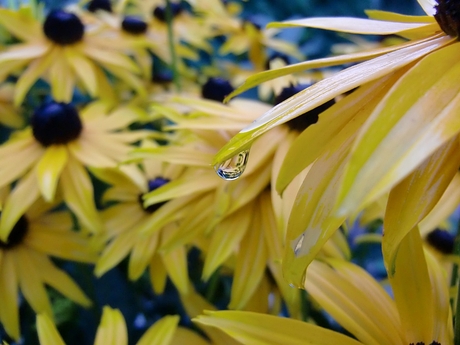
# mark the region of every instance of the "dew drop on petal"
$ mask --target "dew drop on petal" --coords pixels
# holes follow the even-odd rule
[[[246,167],[248,160],[249,154],[249,150],[246,150],[239,153],[231,158],[227,160],[222,163],[215,165],[215,170],[218,175],[225,180],[230,181],[238,179],[243,173]]]

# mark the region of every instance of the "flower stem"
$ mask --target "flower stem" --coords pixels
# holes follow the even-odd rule
[[[457,294],[456,299],[454,302],[455,310],[454,315],[454,345],[460,345],[460,305],[459,301],[460,301],[459,275],[458,273],[459,267],[457,263],[454,263],[453,268],[451,282],[452,286],[455,284],[457,287]],[[457,225],[457,232],[454,243],[454,252],[453,254],[460,257],[460,218]]]
[[[166,0],[166,19],[168,34],[168,43],[171,55],[171,67],[173,75],[173,81],[177,92],[181,92],[181,88],[177,66],[177,57],[175,49],[174,36],[173,25],[172,27],[173,19],[172,8],[170,0]]]

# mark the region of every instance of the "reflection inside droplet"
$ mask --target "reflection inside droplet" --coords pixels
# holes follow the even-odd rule
[[[300,248],[301,249],[305,236],[305,234],[303,234],[299,237],[301,238],[297,241],[297,243],[294,248],[294,252],[295,256],[298,256],[299,252]]]
[[[235,180],[241,176],[245,169],[248,161],[249,154],[249,150],[246,150],[239,153],[225,162],[219,164],[214,167],[217,174],[223,179],[228,181]]]

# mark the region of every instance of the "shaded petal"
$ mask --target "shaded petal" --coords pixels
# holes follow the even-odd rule
[[[205,259],[202,275],[202,279],[208,280],[213,273],[235,250],[245,234],[249,229],[253,213],[253,206],[249,207],[243,208],[221,221],[216,227],[213,232],[209,249]]]
[[[238,251],[236,255],[236,263],[232,285],[230,300],[228,308],[233,309],[243,309],[246,305],[258,287],[261,280],[264,274],[267,260],[267,250],[264,241],[264,235],[261,216],[264,212],[268,212],[271,210],[261,209],[255,212],[250,226],[251,230],[246,232],[240,243]]]
[[[113,309],[107,306],[104,306],[103,311],[102,318],[98,327],[95,340],[93,345],[105,345],[109,344],[114,345],[128,345],[128,338],[126,324],[122,314],[119,309]]]
[[[68,155],[66,145],[51,145],[46,149],[44,154],[37,164],[37,172],[38,184],[41,193],[46,201],[49,202],[53,201],[60,175],[67,161]]]
[[[434,338],[434,325],[438,323],[434,307],[435,298],[431,284],[423,249],[422,241],[417,227],[414,227],[401,242],[396,258],[394,275],[390,277],[390,282],[392,287],[397,308],[400,315],[402,328],[405,333],[405,344],[411,343],[424,342],[428,344],[439,339]]]
[[[190,285],[188,275],[187,253],[185,246],[179,246],[174,249],[168,252],[161,255],[162,261],[168,275],[180,293],[184,295],[188,294]]]
[[[437,3],[435,0],[417,0],[420,5],[426,13],[426,14],[430,16],[434,16],[436,13],[436,11],[434,7],[438,4]]]
[[[457,138],[454,138],[439,149],[432,155],[420,166],[391,190],[389,197],[384,220],[384,234],[382,242],[382,250],[389,275],[392,275],[394,271],[395,258],[398,250],[399,244],[409,231],[419,223],[433,208],[437,203],[443,194],[457,172],[460,159],[460,146]]]
[[[126,257],[134,245],[136,240],[135,236],[131,233],[123,233],[114,239],[106,246],[101,255],[95,267],[94,273],[98,278],[104,274],[109,270],[116,266],[122,259]]]
[[[316,107],[337,96],[365,83],[387,75],[394,71],[431,52],[453,41],[448,37],[441,37],[397,50],[384,55],[348,68],[330,77],[324,79],[297,94],[276,106],[243,130],[229,141],[219,152],[215,157],[213,163],[220,163],[230,158],[245,149],[259,136],[263,133],[276,126],[286,122]]]
[[[128,271],[128,276],[130,280],[137,280],[142,274],[151,260],[152,255],[155,253],[159,240],[159,231],[149,236],[133,235],[138,237],[136,242],[132,248],[129,262]]]
[[[252,345],[334,345],[338,344],[345,345],[357,345],[361,343],[342,334],[311,324],[292,319],[250,312],[232,311],[216,311],[218,312],[205,311],[205,315],[201,315],[194,319],[195,323],[219,328],[243,344]]]
[[[49,75],[52,96],[56,101],[70,103],[72,99],[75,83],[76,77],[73,71],[69,65],[65,58],[63,49],[59,49],[59,54],[50,66],[48,75]]]
[[[152,285],[153,291],[157,294],[162,294],[164,291],[167,279],[167,273],[159,254],[155,254],[152,258],[149,267],[149,271],[150,281]]]
[[[23,11],[15,11],[4,8],[0,8],[0,21],[2,25],[10,32],[15,36],[23,40],[35,42],[41,35],[41,27],[38,21],[37,21],[30,15]]]
[[[92,61],[88,59],[76,49],[64,49],[65,56],[68,62],[74,73],[82,82],[85,86],[89,93],[93,97],[97,95],[98,87],[98,81],[97,76],[95,70],[97,67]]]
[[[63,340],[56,328],[55,324],[47,314],[37,314],[36,319],[36,323],[38,335],[39,340],[40,344],[46,344],[65,345]]]
[[[345,261],[331,259],[326,261],[332,266],[316,261],[312,262],[307,271],[305,283],[305,289],[321,306],[328,313],[344,328],[365,344],[374,345],[389,345],[404,344],[403,337],[399,324],[398,315],[394,303],[382,287],[365,271],[359,267]]]
[[[180,317],[177,315],[164,316],[164,317],[157,321],[148,329],[137,343],[137,345],[164,345],[175,344],[171,341],[177,328],[179,321]],[[188,341],[187,339],[187,344],[189,344]]]
[[[19,277],[18,279],[17,265],[15,268],[14,257],[15,253],[12,252],[8,253],[2,251],[0,254],[0,263],[1,267],[0,272],[0,305],[2,306],[0,309],[0,320],[7,333],[15,339],[19,339],[20,334],[19,323],[18,291]]]

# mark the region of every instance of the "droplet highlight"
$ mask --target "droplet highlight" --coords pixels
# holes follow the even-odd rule
[[[235,180],[239,178],[243,173],[246,167],[248,161],[249,153],[249,149],[241,152],[229,159],[222,163],[218,164],[214,167],[217,174],[223,179],[229,181]]]

